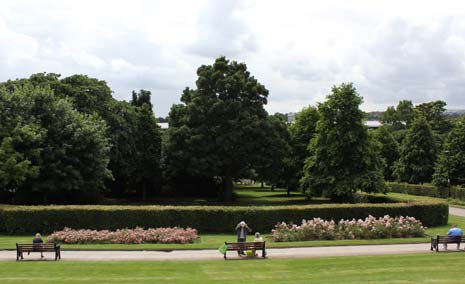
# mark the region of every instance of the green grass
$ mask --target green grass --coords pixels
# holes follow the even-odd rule
[[[114,262],[48,262],[43,261],[27,262],[6,262],[0,263],[0,277],[1,283],[57,283],[190,283],[307,283],[321,284],[326,283],[367,283],[371,284],[392,283],[418,283],[455,284],[464,283],[463,272],[465,265],[465,256],[461,253],[450,253],[436,254],[428,253],[413,255],[338,257],[306,259],[283,259],[228,261],[219,260],[211,261],[170,261],[158,262],[154,261]]]
[[[200,242],[192,244],[146,244],[134,245],[112,244],[88,244],[62,245],[62,249],[75,250],[167,250],[190,249],[217,249],[223,242],[228,241],[233,242],[237,237],[232,234],[207,234],[201,236]],[[272,248],[306,247],[327,246],[365,245],[392,244],[419,243],[430,242],[428,237],[420,238],[399,238],[389,239],[367,240],[338,240],[316,241],[292,242],[267,242],[267,247]],[[452,224],[457,224],[460,228],[465,228],[465,217],[454,216],[450,216],[448,225],[430,228],[427,229],[427,234],[434,236],[438,234],[444,235]],[[15,249],[15,243],[28,243],[32,241],[32,236],[12,236],[0,235],[0,249]],[[264,234],[266,240],[270,235]]]

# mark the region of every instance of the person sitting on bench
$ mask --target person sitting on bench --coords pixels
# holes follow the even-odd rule
[[[264,241],[259,232],[257,232],[256,231],[255,236],[254,242],[264,242]],[[254,256],[258,256],[258,255],[255,251],[254,249],[253,252]]]
[[[42,238],[40,233],[37,233],[33,239],[33,244],[42,244],[43,242]],[[41,258],[45,257],[43,256],[43,252],[41,252]],[[28,253],[29,255],[29,252]]]
[[[454,240],[454,239],[458,238],[457,246],[457,250],[461,249],[460,248],[460,239],[463,234],[462,230],[459,228],[458,228],[456,224],[453,224],[451,229],[449,230],[447,234],[450,239],[450,240]],[[447,250],[447,243],[444,243],[444,250]]]

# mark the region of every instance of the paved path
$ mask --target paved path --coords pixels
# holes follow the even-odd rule
[[[269,249],[267,250],[269,258],[308,258],[321,257],[344,256],[367,255],[405,254],[412,253],[430,253],[429,244],[426,243],[422,244],[377,245],[351,246],[310,247],[299,248]],[[62,251],[62,257],[64,261],[69,261],[73,260],[80,261],[96,261],[151,260],[163,261],[176,260],[223,260],[222,255],[216,250],[176,250],[167,252],[161,251]],[[14,261],[16,258],[16,251],[0,251],[0,261]],[[454,207],[450,207],[449,211],[451,215],[461,216],[465,217],[465,209]],[[25,256],[25,260],[34,260],[41,259],[36,252],[30,256]],[[240,259],[234,252],[228,252],[228,259]],[[53,254],[45,253],[45,260],[53,260]]]
[[[421,253],[430,253],[429,244],[404,244],[400,245],[381,245],[347,246],[315,247],[277,249],[267,249],[268,258],[305,258],[358,255],[375,255]],[[177,260],[223,260],[223,256],[216,250],[178,250],[170,252],[152,251],[62,251],[62,260],[67,261],[73,260],[82,261],[143,260],[156,260],[160,261]],[[0,251],[0,261],[14,261],[16,257],[16,251]],[[25,255],[25,259],[35,260],[40,259],[38,253],[34,253],[29,256]],[[232,251],[228,253],[228,259],[236,259],[240,258]],[[45,253],[45,260],[53,260],[53,253]]]
[[[449,206],[449,213],[450,215],[454,215],[458,216],[465,217],[465,210],[464,208],[452,207]]]

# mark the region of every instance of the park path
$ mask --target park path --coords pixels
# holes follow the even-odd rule
[[[421,244],[376,245],[348,246],[310,247],[293,248],[271,249],[266,250],[269,258],[307,258],[324,257],[345,256],[368,255],[410,254],[411,253],[431,253],[429,243]],[[216,250],[175,250],[173,251],[62,251],[62,255],[63,261],[124,261],[147,260],[156,261],[183,260],[187,261],[192,260],[223,260],[222,255]],[[0,261],[14,261],[16,258],[16,251],[11,250],[7,251],[0,251]],[[450,206],[449,211],[450,215],[453,215],[465,217],[465,209]],[[40,259],[39,254],[35,253],[29,256],[25,255],[25,260],[36,260]],[[235,252],[228,252],[228,259],[234,260],[239,258]],[[53,260],[53,253],[45,253],[45,260]]]
[[[308,258],[321,257],[344,256],[367,255],[403,254],[416,253],[430,253],[430,248],[429,244],[424,244],[380,245],[348,246],[315,247],[273,249],[267,249],[268,258]],[[223,256],[216,250],[177,250],[169,252],[155,251],[62,251],[62,257],[63,261],[111,261],[156,260],[161,261],[178,260],[222,260]],[[0,251],[0,261],[14,261],[16,257],[16,251]],[[25,255],[25,260],[37,260],[41,258],[36,252],[29,256]],[[240,259],[235,252],[228,252],[228,259]],[[44,255],[46,260],[53,260],[54,253],[49,253]]]
[[[454,215],[458,216],[465,217],[465,210],[464,208],[454,207],[449,206],[449,213],[450,215]]]

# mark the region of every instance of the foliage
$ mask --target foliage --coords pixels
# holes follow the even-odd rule
[[[415,114],[413,105],[411,101],[405,100],[401,100],[398,104],[395,109],[394,106],[389,106],[385,112],[384,112],[381,120],[383,124],[387,125],[391,127],[395,130],[404,129],[410,125],[414,118]]]
[[[448,214],[448,204],[434,200],[415,200],[408,203],[351,204],[304,205],[300,206],[257,206],[253,207],[231,206],[90,206],[25,206],[7,207],[0,210],[0,230],[10,234],[38,232],[45,233],[52,232],[67,227],[103,230],[114,230],[125,227],[129,228],[140,227],[147,228],[176,226],[181,227],[193,227],[202,232],[233,232],[238,222],[245,220],[254,231],[270,231],[279,220],[285,220],[296,223],[305,218],[314,218],[318,217],[329,220],[352,219],[364,218],[368,215],[379,217],[386,215],[395,216],[413,216],[427,226],[447,224]]]
[[[328,221],[320,218],[314,218],[310,220],[302,220],[301,225],[287,224],[284,222],[278,223],[272,231],[272,240],[279,242],[321,240],[363,239],[401,238],[418,237],[422,237],[425,233],[425,227],[422,226],[421,222],[412,217],[406,217],[400,216],[394,218],[386,215],[377,219],[370,215],[364,219],[341,220],[337,222],[333,220]]]
[[[10,80],[0,84],[6,88],[9,92],[13,92],[15,88],[31,84],[36,87],[46,87],[51,89],[57,98],[66,99],[71,102],[74,109],[87,116],[98,117],[104,120],[107,126],[105,136],[110,141],[110,161],[107,168],[112,172],[113,179],[107,185],[113,195],[119,195],[136,191],[143,197],[145,191],[156,191],[156,182],[161,176],[159,162],[161,147],[161,137],[153,114],[150,100],[151,92],[142,90],[138,93],[134,92],[131,104],[113,99],[111,95],[112,91],[105,81],[100,80],[83,75],[74,75],[61,79],[59,74],[49,73],[37,73],[26,79]],[[151,179],[147,179],[147,171],[150,171]],[[148,105],[145,110],[143,105]]]
[[[437,185],[443,186],[454,185],[458,185],[465,186],[465,163],[464,165],[465,157],[465,118],[463,118],[457,122],[455,126],[447,137],[443,150],[440,154],[435,168],[435,172],[433,178],[433,182]],[[448,181],[448,180],[450,180],[450,185]]]
[[[101,230],[86,230],[84,229],[76,230],[68,228],[64,228],[63,230],[54,232],[47,237],[47,242],[51,242],[70,244],[110,243],[119,244],[131,244],[154,243],[170,244],[175,243],[185,244],[188,243],[192,243],[198,239],[197,230],[190,228],[182,228],[175,227],[171,228],[151,228],[145,229],[141,228],[129,229],[119,229],[115,231]]]
[[[439,100],[435,101],[424,103],[420,104],[415,107],[415,111],[417,116],[419,115],[425,117],[426,121],[429,123],[433,130],[442,133],[449,131],[450,127],[449,121],[445,119],[445,115],[444,114],[445,110],[446,102]]]
[[[295,122],[289,126],[289,130],[291,137],[291,150],[290,163],[291,167],[290,171],[294,172],[294,187],[296,188],[299,180],[304,176],[303,171],[305,159],[309,156],[308,147],[311,139],[315,137],[316,133],[316,126],[319,119],[319,115],[318,110],[314,107],[309,106],[303,109],[303,110],[296,114]]]
[[[214,65],[203,65],[197,69],[198,78],[196,82],[197,89],[185,88],[181,98],[182,104],[174,105],[171,109],[169,118],[170,122],[169,137],[166,149],[167,174],[173,179],[181,177],[192,177],[209,180],[219,176],[222,187],[222,197],[226,200],[232,200],[232,183],[234,178],[238,178],[250,168],[253,162],[259,159],[266,147],[271,146],[265,144],[267,132],[267,114],[263,107],[267,102],[268,90],[251,75],[244,63],[231,62],[223,57],[216,59]]]
[[[375,139],[379,142],[380,146],[379,153],[381,158],[383,159],[385,164],[384,169],[384,179],[390,181],[394,180],[393,173],[393,168],[394,164],[399,158],[399,145],[397,142],[385,126],[383,126],[374,131],[376,132],[374,134]]]
[[[84,115],[76,111],[68,100],[56,97],[49,87],[35,87],[28,83],[19,86],[13,87],[12,91],[0,90],[2,99],[0,117],[2,124],[0,135],[1,146],[0,151],[0,172],[1,190],[12,192],[17,203],[46,203],[80,202],[88,202],[86,195],[93,199],[104,189],[104,180],[111,176],[107,169],[109,146],[108,140],[105,136],[106,124],[94,115]]]
[[[399,181],[411,183],[423,183],[431,181],[432,176],[434,169],[434,164],[436,160],[436,143],[430,126],[423,116],[419,116],[412,124],[400,148],[400,159],[394,164],[394,175]]]
[[[280,114],[276,114],[274,115],[268,116],[265,126],[265,135],[261,138],[263,144],[268,146],[262,151],[260,156],[253,163],[253,168],[258,175],[258,180],[266,182],[271,185],[274,190],[274,186],[286,186],[290,183],[293,176],[290,170],[288,169],[290,165],[289,157],[290,153],[290,148],[289,144],[290,140],[290,136],[284,116]]]
[[[327,101],[319,105],[318,109],[320,116],[317,126],[317,135],[311,141],[309,147],[310,155],[305,162],[304,175],[302,181],[303,187],[309,189],[311,197],[321,195],[336,198],[346,198],[352,196],[356,191],[361,190],[367,192],[379,192],[384,190],[383,179],[381,169],[382,163],[376,154],[376,150],[368,135],[367,130],[363,123],[364,113],[359,109],[362,99],[351,84],[342,84],[341,86],[332,88],[332,94],[327,97]]]

